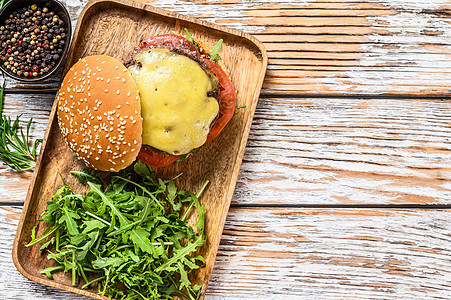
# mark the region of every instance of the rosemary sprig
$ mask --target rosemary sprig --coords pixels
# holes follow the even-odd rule
[[[16,116],[15,120],[13,122],[10,117],[3,116],[3,108],[5,80],[0,88],[0,159],[4,164],[17,171],[24,171],[33,169],[35,167],[37,152],[37,148],[42,141],[42,139],[38,139],[33,143],[30,142],[30,131],[32,120],[31,118],[27,124],[25,134],[19,123],[21,115]]]

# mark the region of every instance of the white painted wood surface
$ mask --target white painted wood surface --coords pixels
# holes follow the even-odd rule
[[[222,25],[243,30],[252,34],[263,41],[268,50],[269,66],[265,84],[262,91],[265,94],[365,94],[369,95],[390,94],[441,95],[449,93],[451,84],[451,43],[451,19],[449,13],[451,5],[448,1],[396,0],[350,0],[346,1],[314,0],[286,1],[270,0],[253,1],[241,0],[225,1],[139,0],[154,6],[190,15]],[[80,11],[87,0],[64,0],[71,14],[74,25]],[[41,84],[40,87],[56,89],[59,78],[56,76]],[[33,89],[37,87],[11,81],[9,88]]]
[[[140,0],[155,6],[249,32],[265,43],[269,56],[269,67],[251,131],[242,167],[206,299],[449,299],[451,294],[450,233],[450,210],[435,210],[433,204],[451,207],[451,18],[451,2],[439,0],[258,0],[208,0],[204,1]],[[55,299],[80,300],[85,298],[36,284],[22,277],[14,268],[11,258],[11,248],[20,212],[32,173],[18,173],[0,165],[0,203],[13,202],[18,207],[0,206],[0,299]],[[58,75],[42,83],[29,85],[8,80],[4,112],[8,115],[24,114],[23,119],[34,118],[33,138],[42,138],[60,77]],[[75,22],[87,0],[63,0]],[[408,205],[417,208],[405,210],[396,209],[391,205]],[[361,208],[369,204],[380,208]],[[341,208],[342,204],[359,208]]]
[[[258,208],[248,209],[232,208],[228,216],[216,262],[205,299],[350,299],[448,299],[451,292],[451,263],[449,259],[451,246],[449,231],[451,225],[450,210],[434,210],[358,209],[272,209]],[[14,267],[10,255],[14,229],[18,222],[20,208],[0,208],[0,237],[3,242],[0,247],[0,291],[6,299],[79,300],[88,298],[39,285],[22,277]]]
[[[328,98],[291,98],[263,98],[259,101],[238,181],[233,204],[240,204],[393,204],[451,204],[451,101],[447,100],[408,99]],[[23,120],[34,117],[33,139],[43,137],[53,99],[53,94],[10,94],[5,96],[5,113],[11,115],[23,111]],[[31,179],[31,172],[18,173],[0,165],[0,202],[21,202],[26,198],[26,187]]]

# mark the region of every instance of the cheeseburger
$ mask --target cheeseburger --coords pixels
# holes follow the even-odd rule
[[[104,55],[88,56],[78,61],[67,73],[61,85],[58,95],[58,121],[62,134],[72,151],[90,167],[105,171],[118,171],[130,165],[137,158],[149,165],[159,167],[167,165],[201,146],[207,141],[217,136],[233,115],[236,105],[236,95],[223,62],[217,56],[213,62],[210,52],[205,46],[177,35],[168,34],[150,38],[142,42],[133,52],[124,64],[112,57]]]

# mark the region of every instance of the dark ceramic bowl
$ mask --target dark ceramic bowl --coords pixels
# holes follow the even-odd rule
[[[58,1],[54,0],[10,0],[0,11],[0,26],[4,25],[10,14],[21,9],[22,8],[32,4],[36,4],[41,7],[47,7],[51,11],[55,12],[60,19],[64,21],[66,33],[66,42],[65,47],[61,56],[54,68],[47,73],[40,76],[34,77],[27,77],[19,76],[9,71],[4,67],[3,62],[0,63],[0,68],[4,73],[13,78],[20,81],[27,82],[33,82],[40,81],[47,78],[51,76],[58,70],[65,60],[66,57],[69,50],[72,33],[71,22],[69,14],[65,6]]]

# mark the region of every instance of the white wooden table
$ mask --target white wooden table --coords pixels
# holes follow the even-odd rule
[[[451,299],[451,293],[451,82],[451,2],[439,0],[304,0],[300,1],[270,0],[226,0],[186,1],[155,0],[152,5],[251,33],[264,42],[269,54],[269,67],[257,109],[242,167],[207,294],[207,299],[380,299]],[[22,277],[12,263],[11,248],[21,210],[32,174],[28,172],[19,173],[0,165],[0,299],[61,299],[80,300],[86,298],[37,284]],[[34,117],[33,138],[43,137],[60,74],[42,83],[30,85],[7,80],[4,113],[13,116],[22,112],[25,118]],[[75,22],[86,0],[64,0]]]

